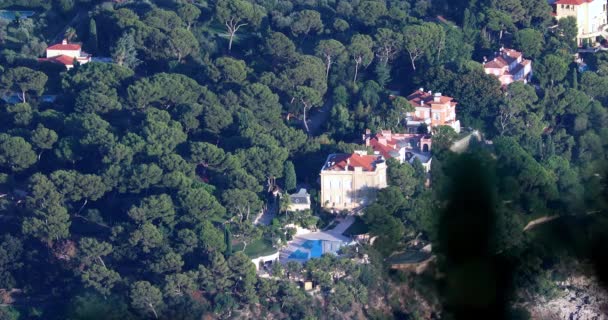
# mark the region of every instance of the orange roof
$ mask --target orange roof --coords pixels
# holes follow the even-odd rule
[[[368,171],[370,172],[375,171],[375,162],[380,158],[375,155],[360,155],[356,153],[351,154],[337,154],[331,155],[328,160],[327,164],[324,170],[343,171],[354,171],[354,167],[362,167],[364,171]]]
[[[594,1],[592,0],[558,0],[554,3],[559,4],[577,5],[580,5],[584,3],[590,3]]]
[[[426,108],[433,108],[433,106],[444,105],[449,104],[455,107],[456,103],[452,97],[446,96],[442,96],[444,95],[439,96],[439,102],[434,101],[435,96],[431,93],[421,90],[417,90],[408,96],[407,95],[407,100],[416,107],[420,107],[422,102]]]
[[[81,49],[81,45],[79,44],[73,43],[71,44],[56,44],[51,46],[46,49],[48,50],[79,50]]]
[[[370,144],[374,151],[378,151],[381,155],[388,159],[393,157],[390,153],[390,152],[395,150],[395,148],[388,145],[388,142],[387,144],[383,144],[379,142],[377,138],[374,138],[370,140]]]
[[[67,66],[72,66],[74,63],[74,58],[66,55],[58,55],[60,56],[56,56],[49,58],[41,58],[37,60],[42,61],[40,62],[45,61],[60,63]]]

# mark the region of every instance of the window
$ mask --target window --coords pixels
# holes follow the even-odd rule
[[[437,112],[433,113],[433,116],[434,120],[439,120],[440,118],[439,114],[440,113]]]
[[[345,203],[348,205],[352,203],[352,199],[349,197],[345,197]]]
[[[324,183],[324,187],[327,189],[330,189],[331,187],[331,181],[329,179],[325,179]]]
[[[338,203],[340,203],[340,199],[341,197],[340,196],[336,196],[335,198],[335,202]]]
[[[346,180],[344,183],[344,188],[347,190],[351,190],[352,188],[352,180]]]

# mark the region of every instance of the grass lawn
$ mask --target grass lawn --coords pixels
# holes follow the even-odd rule
[[[343,234],[346,236],[352,236],[357,235],[364,234],[369,232],[369,228],[363,221],[359,216],[356,216],[354,222],[349,228],[345,230]]]
[[[271,241],[267,239],[259,239],[247,245],[247,246],[244,252],[247,256],[253,259],[259,257],[269,255],[274,253],[278,250],[273,247]],[[240,243],[232,247],[234,251],[243,251],[243,243]]]

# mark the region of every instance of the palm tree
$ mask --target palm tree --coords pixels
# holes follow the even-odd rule
[[[280,198],[280,212],[285,212],[286,214],[288,210],[292,203],[290,198],[287,194]]]
[[[75,29],[72,27],[68,27],[65,32],[64,34],[64,38],[69,42],[71,42],[72,39],[77,38],[77,34]]]

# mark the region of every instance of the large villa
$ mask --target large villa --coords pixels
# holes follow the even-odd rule
[[[367,155],[367,151],[356,151],[351,154],[333,154],[329,155],[320,173],[321,181],[321,205],[326,208],[336,210],[352,210],[368,204],[374,200],[376,191],[383,188],[387,187],[386,169],[387,169],[384,157],[380,155]]]

